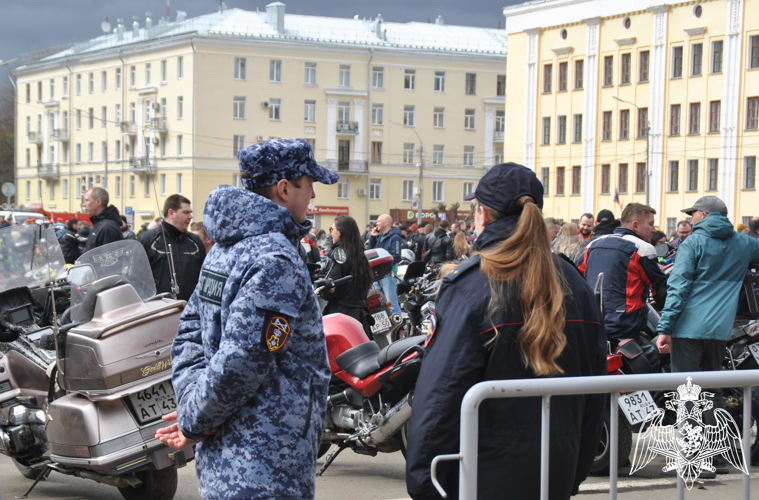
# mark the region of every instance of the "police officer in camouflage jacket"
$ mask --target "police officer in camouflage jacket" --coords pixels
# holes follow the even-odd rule
[[[314,196],[313,183],[335,184],[339,176],[316,164],[310,144],[304,140],[271,140],[238,151],[243,189],[223,185],[213,190],[206,203],[203,221],[208,235],[215,243],[203,265],[199,282],[184,311],[172,349],[173,383],[178,399],[178,423],[158,432],[157,438],[175,447],[197,439],[196,464],[200,493],[204,499],[314,498],[316,458],[323,430],[330,373],[321,315],[305,264],[299,256],[297,246],[312,225],[306,218],[308,204]]]

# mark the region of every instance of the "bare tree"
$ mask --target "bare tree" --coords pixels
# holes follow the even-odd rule
[[[15,95],[15,90],[8,80],[0,80],[0,184],[7,182],[13,182],[14,178],[15,158],[15,109],[14,105]]]

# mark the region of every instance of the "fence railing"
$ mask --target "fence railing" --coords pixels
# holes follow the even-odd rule
[[[691,376],[693,383],[705,388],[714,387],[720,388],[735,387],[743,388],[743,414],[742,443],[747,466],[751,464],[751,388],[759,385],[759,370],[744,370],[740,371],[682,372],[663,374],[555,378],[509,380],[483,382],[473,386],[466,394],[461,405],[460,439],[460,453],[436,456],[431,463],[431,478],[434,485],[444,499],[448,496],[437,479],[436,469],[439,462],[455,460],[459,462],[459,499],[464,500],[476,500],[477,494],[478,433],[479,429],[478,411],[484,400],[494,398],[542,397],[540,492],[541,500],[549,499],[549,457],[550,397],[555,396],[589,394],[610,394],[609,454],[610,458],[610,499],[617,499],[618,449],[618,403],[619,393],[641,390],[674,390]],[[742,486],[744,500],[750,499],[750,476],[744,473]],[[684,499],[684,481],[678,477],[678,499]]]

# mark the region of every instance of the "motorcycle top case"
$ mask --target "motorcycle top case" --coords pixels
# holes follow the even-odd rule
[[[171,347],[179,325],[179,319],[186,302],[162,298],[143,302],[131,284],[123,284],[98,293],[92,320],[70,330],[66,335],[64,379],[67,390],[82,393],[93,399],[99,396],[112,396],[128,387],[136,387],[143,379],[149,386],[159,373],[170,379],[171,371]]]
[[[753,263],[744,280],[743,287],[741,288],[738,312],[738,317],[750,319],[759,319],[759,263]]]
[[[392,255],[386,250],[381,248],[377,248],[365,251],[365,255],[369,261],[373,275],[373,279],[376,281],[392,273],[394,263]]]

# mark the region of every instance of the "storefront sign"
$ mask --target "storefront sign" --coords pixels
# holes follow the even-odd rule
[[[320,206],[314,206],[313,209],[309,209],[309,214],[318,215],[349,215],[349,207]]]

